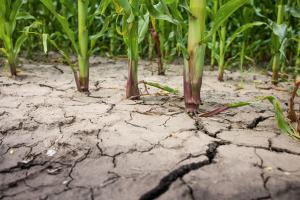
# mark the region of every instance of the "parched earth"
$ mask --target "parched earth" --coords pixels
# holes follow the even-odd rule
[[[145,62],[140,63],[140,79],[166,84],[179,89],[181,96],[169,95],[149,87],[150,96],[144,96],[140,101],[131,101],[124,98],[127,69],[126,61],[100,58],[93,58],[91,69],[91,94],[87,95],[76,93],[72,73],[68,67],[56,64],[42,64],[25,62],[20,77],[14,80],[1,73],[0,78],[0,199],[78,199],[121,200],[178,199],[182,200],[209,199],[285,199],[289,200],[300,199],[300,143],[280,134],[276,127],[272,105],[267,102],[262,102],[251,106],[230,110],[211,118],[201,118],[197,116],[190,116],[185,113],[182,95],[182,85],[181,66],[170,65],[166,77],[156,76],[151,72],[155,65]],[[257,74],[245,74],[246,80],[242,89],[237,87],[240,77],[234,73],[228,73],[226,82],[220,83],[216,81],[216,73],[206,71],[203,83],[201,111],[207,111],[219,104],[253,99],[257,96],[268,95],[275,95],[283,102],[287,102],[288,93],[275,90],[266,90],[268,78]]]

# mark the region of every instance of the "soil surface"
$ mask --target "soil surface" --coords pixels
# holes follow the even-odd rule
[[[197,116],[190,116],[185,113],[182,95],[182,67],[174,65],[168,66],[167,76],[158,76],[152,71],[157,65],[146,62],[140,62],[140,79],[165,84],[180,90],[180,95],[169,95],[152,88],[148,89],[151,95],[142,97],[138,102],[124,99],[127,70],[126,60],[112,60],[104,58],[91,58],[91,82],[90,95],[81,94],[75,91],[75,85],[71,71],[68,67],[58,64],[44,64],[25,61],[19,78],[12,79],[1,73],[0,78],[0,199],[108,199],[121,200],[178,199],[182,200],[209,199],[285,199],[289,200],[300,199],[300,144],[284,135],[277,129],[272,106],[268,101],[242,108],[229,110],[217,116],[209,118],[201,118]],[[201,112],[208,111],[220,104],[253,99],[257,96],[268,95],[276,95],[283,103],[288,101],[288,93],[267,88],[269,77],[256,74],[246,74],[243,89],[237,86],[240,78],[238,73],[227,73],[227,81],[223,83],[216,82],[216,72],[205,72],[203,83]]]

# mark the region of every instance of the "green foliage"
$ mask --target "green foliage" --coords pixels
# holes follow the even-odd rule
[[[269,97],[265,97],[262,99],[267,99],[271,104],[272,102],[275,112],[275,116],[277,123],[278,127],[281,131],[282,133],[287,135],[293,138],[293,139],[300,140],[300,133],[298,132],[297,131],[284,115],[284,112],[279,101],[274,97],[272,96],[267,96]]]
[[[7,59],[7,62],[10,67],[12,75],[16,75],[16,66],[17,58],[22,46],[28,37],[30,29],[32,28],[36,28],[40,23],[36,21],[25,27],[23,29],[15,39],[14,35],[15,36],[17,21],[23,19],[28,20],[32,20],[35,18],[27,12],[21,11],[21,7],[24,1],[20,0],[14,0],[16,1],[8,0],[2,0],[0,7],[0,40],[3,44],[3,48],[0,48],[0,52],[2,52]]]
[[[170,87],[166,85],[164,85],[157,83],[145,81],[141,81],[140,83],[142,83],[146,85],[154,87],[162,90],[175,95],[179,93],[180,92],[176,89]]]

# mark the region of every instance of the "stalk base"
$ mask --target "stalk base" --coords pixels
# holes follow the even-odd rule
[[[140,99],[140,92],[138,87],[137,68],[137,61],[129,61],[128,66],[128,78],[126,88],[126,97],[127,99],[136,100]]]
[[[79,83],[80,85],[80,92],[86,93],[84,92],[89,92],[89,78],[87,77],[80,77]]]
[[[279,77],[279,73],[277,72],[273,72],[272,77],[272,83],[273,85],[277,85],[279,81],[278,82]]]
[[[9,64],[11,75],[12,77],[16,77],[17,76],[17,72],[16,67],[14,64]]]
[[[218,81],[223,82],[224,82],[224,79],[223,74],[224,73],[218,75]]]
[[[185,103],[186,112],[189,113],[197,113],[198,112],[199,104],[187,103]]]
[[[161,44],[160,39],[158,34],[152,26],[151,31],[151,35],[154,41],[156,53],[157,54],[158,70],[158,75],[165,75],[165,71],[163,65],[162,57],[162,53],[160,48]]]

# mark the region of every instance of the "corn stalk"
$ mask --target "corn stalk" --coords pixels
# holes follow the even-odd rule
[[[279,51],[281,44],[280,38],[278,36],[274,35],[273,34],[273,38],[272,45],[273,43],[274,53],[272,63],[272,72],[273,70],[272,78],[272,82],[273,84],[277,84],[278,83],[280,67],[281,67],[281,56]],[[285,8],[284,4],[284,0],[279,0],[277,4],[277,20],[276,25],[280,27],[281,24],[282,26],[284,19],[284,8]]]
[[[140,94],[138,86],[138,65],[139,57],[138,38],[138,24],[137,20],[133,20],[133,21],[128,23],[127,25],[128,29],[128,60],[128,78],[126,88],[126,97],[128,98],[135,97],[134,99],[138,98]]]
[[[78,36],[76,39],[75,31],[71,27],[75,28],[75,25],[69,22],[66,16],[59,14],[56,10],[52,0],[40,0],[44,5],[54,16],[57,20],[61,26],[61,30],[65,35],[68,39],[74,52],[76,53],[78,61],[78,66],[76,66],[72,63],[67,50],[59,46],[52,38],[47,35],[45,38],[61,53],[67,63],[68,63],[72,70],[77,88],[79,92],[89,92],[89,59],[90,55],[94,52],[96,42],[99,38],[103,36],[104,32],[107,30],[110,18],[108,17],[104,23],[100,31],[93,35],[89,35],[89,30],[93,24],[95,17],[104,13],[105,9],[109,6],[110,0],[103,0],[98,6],[98,11],[92,14],[88,14],[89,8],[89,0],[78,0],[78,8],[77,12],[78,24]],[[43,43],[45,50],[45,45],[47,45],[47,41]],[[80,71],[78,73],[77,67]]]
[[[88,12],[89,0],[78,0],[78,29],[79,49],[78,59],[79,67],[79,79],[80,91],[83,92],[88,92],[89,90],[89,59],[88,50],[89,37],[87,21],[88,16]]]
[[[295,74],[300,74],[300,35],[298,38],[298,45],[296,57],[296,61]]]
[[[188,44],[187,51],[187,59],[185,63],[184,70],[184,92],[186,111],[194,113],[197,112],[199,105],[201,101],[200,94],[202,82],[203,68],[204,64],[205,52],[207,42],[211,36],[219,30],[219,29],[234,12],[243,5],[249,1],[247,0],[231,0],[225,3],[218,11],[216,15],[214,23],[212,29],[205,35],[206,19],[206,0],[190,0],[190,6],[189,10],[190,14],[189,19]]]
[[[157,25],[155,19],[152,19],[150,24],[150,28],[151,36],[154,42],[154,46],[156,51],[157,60],[158,68],[158,75],[165,75],[165,70],[163,65],[163,61],[161,47],[161,41],[160,36],[163,35],[158,33]]]
[[[198,108],[201,101],[200,96],[200,91],[202,82],[202,78],[204,63],[205,52],[206,44],[201,42],[204,38],[206,14],[206,0],[190,0],[190,13],[189,20],[188,43],[188,54],[189,58],[186,63],[184,67],[184,90],[185,104],[187,112],[195,112]]]
[[[139,99],[140,93],[138,86],[138,72],[139,50],[139,45],[144,39],[149,27],[149,18],[152,17],[155,19],[160,19],[169,21],[173,23],[173,19],[170,16],[164,13],[168,13],[166,5],[162,10],[159,10],[153,5],[151,1],[147,0],[140,1],[138,0],[130,0],[132,1],[124,0],[115,0],[115,7],[117,14],[122,16],[122,31],[123,39],[127,46],[128,62],[128,76],[126,88],[126,98],[131,99]],[[163,0],[162,0],[157,4],[161,5],[165,5]]]
[[[216,33],[213,33],[212,37],[212,41],[211,56],[211,60],[210,64],[211,70],[214,70],[215,66],[216,49],[217,35]],[[217,15],[218,7],[218,0],[213,0],[212,18],[212,20],[214,20],[216,13]]]

